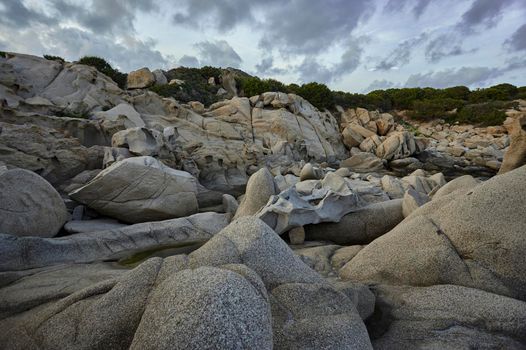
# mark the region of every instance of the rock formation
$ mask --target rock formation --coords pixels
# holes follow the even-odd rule
[[[163,88],[178,89],[188,85],[173,72],[145,68],[129,73],[126,90],[92,67],[13,53],[0,53],[0,349],[192,349],[215,348],[240,349],[334,349],[483,348],[522,349],[526,347],[525,183],[524,101],[512,110],[504,127],[454,126],[439,120],[415,122],[399,112],[395,115],[358,108],[337,108],[336,114],[319,110],[298,95],[272,91],[245,98],[236,79],[246,73],[229,68],[207,80],[214,100],[229,98],[209,105],[194,100],[185,104],[153,93]]]

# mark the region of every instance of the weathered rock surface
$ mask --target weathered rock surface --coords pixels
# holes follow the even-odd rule
[[[241,275],[233,271],[212,267],[202,267],[192,270],[184,270],[173,274],[157,287],[149,298],[139,325],[135,333],[130,349],[209,349],[213,348],[232,349],[272,349],[272,332],[270,308],[266,291],[259,289]]]
[[[157,249],[189,243],[206,241],[226,226],[230,220],[225,214],[209,213],[200,213],[189,217],[156,222],[135,224],[123,228],[104,231],[77,234],[56,238],[20,237],[4,234],[0,234],[0,271],[6,271],[21,270],[65,263],[85,263],[97,261],[118,260],[135,253],[150,249]]]
[[[402,199],[393,200],[372,204],[358,209],[343,216],[339,222],[331,223],[326,222],[313,225],[305,225],[306,240],[328,240],[340,244],[365,244],[388,232],[403,220],[402,207]]]
[[[526,190],[526,165],[505,174],[497,176],[473,188],[469,192],[454,193],[435,199],[416,210],[400,224],[388,233],[375,240],[357,254],[348,265],[340,271],[340,276],[347,279],[419,286],[427,286],[437,284],[453,284],[476,288],[526,301],[526,281],[524,272],[526,268],[523,252],[526,248],[523,234],[526,224],[524,194]],[[447,197],[454,196],[454,201]]]
[[[51,237],[55,236],[62,227],[68,218],[68,214],[63,200],[54,188],[44,179],[38,175],[30,171],[22,169],[14,169],[0,173],[0,232],[17,236],[30,236]]]
[[[128,73],[127,80],[127,88],[129,89],[146,88],[152,86],[156,81],[155,75],[146,67],[135,71]]]
[[[85,233],[101,231],[106,231],[115,229],[119,229],[130,225],[123,224],[113,219],[93,219],[91,220],[75,220],[67,222],[64,226],[64,229],[69,233]]]
[[[274,348],[360,348],[370,348],[369,340],[353,302],[343,293],[337,291],[318,274],[305,265],[287,246],[271,228],[255,217],[245,217],[236,220],[202,247],[189,255],[189,266],[193,268],[201,266],[218,266],[226,264],[243,264],[254,270],[259,275],[269,294],[272,313]]]
[[[488,349],[523,349],[526,336],[526,302],[474,289],[452,285],[440,285],[428,287],[414,287],[379,285],[374,288],[377,300],[375,313],[368,323],[368,328],[375,349],[420,349],[425,348],[434,349],[467,348]]]
[[[0,122],[0,160],[11,167],[16,167],[36,172],[52,184],[59,184],[87,169],[100,169],[104,153],[103,147],[95,146],[87,148],[80,144],[79,140],[74,138],[68,138],[54,129],[32,125],[15,125]]]
[[[270,197],[277,194],[277,187],[274,181],[274,178],[266,167],[260,169],[250,177],[247,185],[246,192],[236,212],[235,218],[252,215],[256,214],[262,208],[266,205]]]
[[[499,171],[499,175],[507,172],[526,164],[526,112],[517,112],[510,115],[507,119],[504,124],[508,131],[510,139],[510,145],[504,156],[502,164]]]
[[[358,208],[359,204],[359,196],[347,187],[335,191],[329,187],[319,187],[310,188],[310,193],[302,193],[300,185],[305,182],[300,182],[294,187],[292,187],[271,198],[267,205],[258,212],[257,216],[274,229],[277,233],[281,234],[295,227],[322,222],[331,222],[339,221],[342,216]]]
[[[102,214],[130,223],[134,223],[167,219],[185,216],[195,213],[198,209],[197,197],[197,182],[193,176],[188,173],[167,167],[157,160],[151,157],[134,157],[115,163],[98,174],[94,179],[84,186],[69,194],[72,198],[96,210]]]

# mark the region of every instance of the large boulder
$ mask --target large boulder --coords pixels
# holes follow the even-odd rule
[[[256,213],[266,205],[270,197],[278,193],[274,178],[268,169],[265,167],[259,170],[250,177],[247,186],[246,192],[239,206],[235,215],[235,218],[257,214]]]
[[[171,169],[152,157],[145,156],[129,158],[113,164],[100,173],[86,185],[69,194],[72,198],[96,210],[100,213],[130,223],[134,223],[161,220],[186,216],[198,211],[197,192],[197,180],[187,172]]]
[[[388,160],[391,160],[409,157],[414,154],[417,150],[415,141],[414,136],[409,132],[406,131],[402,132],[397,132],[393,133],[384,141],[377,147],[376,151],[376,155],[380,158]]]
[[[51,237],[55,236],[66,222],[68,215],[64,202],[56,190],[44,179],[38,175],[30,171],[21,169],[13,169],[0,173],[0,232],[18,236],[28,236]]]
[[[385,170],[384,162],[373,154],[366,152],[362,152],[355,154],[349,158],[342,161],[340,164],[341,167],[345,167],[350,169],[351,171],[363,173],[368,172],[375,172]]]
[[[266,290],[259,287],[260,279],[253,271],[246,269],[247,277],[233,271],[212,267],[202,267],[194,270],[187,269],[172,275],[159,285],[149,298],[139,326],[136,331],[130,349],[210,349],[214,348],[229,349],[272,349],[272,331],[270,307]]]
[[[364,244],[370,242],[389,231],[402,221],[404,217],[402,213],[402,199],[393,200],[372,204],[356,210],[343,216],[339,222],[332,223],[328,222],[305,226],[305,234],[307,240],[326,240],[334,242],[338,244]]]
[[[526,302],[470,288],[452,285],[441,285],[426,287],[416,287],[380,285],[373,288],[376,295],[376,311],[368,323],[368,329],[375,349],[403,350],[411,349],[523,349],[526,336]]]
[[[510,145],[505,155],[499,171],[499,175],[526,164],[526,112],[516,112],[518,113],[507,118],[504,124],[510,136]]]
[[[526,223],[524,194],[526,190],[526,165],[515,170],[495,177],[467,191],[457,191],[433,200],[416,210],[401,223],[388,233],[375,240],[357,254],[346,267],[340,271],[340,276],[347,279],[422,286],[448,283],[476,288],[520,299],[526,301],[526,261],[524,257],[526,242],[523,236]]]
[[[140,89],[149,87],[153,85],[156,81],[156,76],[147,68],[145,67],[138,70],[128,73],[127,80],[127,89]]]
[[[285,242],[268,226],[259,219],[249,216],[234,221],[203,246],[189,255],[189,267],[194,269],[201,266],[220,266],[226,264],[243,264],[257,273],[269,294],[272,309],[273,335],[274,348],[287,348],[370,349],[371,345],[363,323],[352,301],[343,293],[338,291],[318,274],[302,262],[299,257],[295,256]]]

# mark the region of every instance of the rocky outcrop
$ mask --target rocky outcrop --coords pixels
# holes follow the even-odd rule
[[[526,209],[523,197],[526,181],[526,165],[513,171],[495,177],[467,191],[455,192],[433,200],[415,211],[393,230],[374,241],[356,255],[347,268],[340,270],[340,277],[356,280],[422,286],[447,283],[476,288],[524,300],[526,299],[526,282],[523,271],[526,267],[522,255],[526,245],[522,235],[526,224],[524,213]]]
[[[63,200],[57,192],[45,179],[30,171],[22,169],[14,169],[0,173],[0,232],[18,236],[30,236],[51,237],[55,236],[67,220],[68,216]]]
[[[134,157],[115,163],[101,172],[92,180],[84,186],[69,194],[72,198],[96,210],[102,214],[130,223],[170,219],[190,215],[198,211],[197,192],[197,181],[189,173],[169,168],[157,160],[151,157]]]
[[[428,287],[415,287],[378,285],[374,289],[377,300],[375,313],[368,323],[368,329],[375,349],[415,349],[428,348],[443,349],[456,348],[523,349],[526,332],[526,303],[521,301],[475,289],[452,285],[440,285]]]
[[[388,232],[403,220],[402,209],[402,199],[393,200],[372,204],[356,210],[343,216],[338,222],[332,223],[323,223],[305,226],[306,238],[309,240],[326,240],[334,242],[338,244],[365,244]]]
[[[101,167],[104,151],[103,147],[98,146],[88,147],[83,146],[77,138],[69,138],[54,129],[32,125],[17,125],[0,122],[0,160],[11,168],[20,168],[36,172],[54,185],[60,184],[87,169],[96,169]]]
[[[369,315],[370,302],[364,303],[368,296],[356,286],[334,286],[304,264],[269,227],[255,217],[246,217],[236,221],[224,229],[206,244],[188,256],[149,259],[131,271],[122,273],[100,266],[92,272],[101,271],[97,283],[84,286],[91,273],[87,271],[79,275],[80,283],[75,287],[47,272],[42,274],[49,282],[62,284],[65,297],[33,309],[36,304],[48,301],[53,290],[48,286],[48,294],[31,299],[25,298],[28,310],[19,318],[22,304],[5,311],[0,326],[7,331],[0,334],[0,346],[6,349],[36,347],[34,336],[38,336],[38,346],[45,348],[96,348],[103,345],[115,348],[138,348],[153,347],[161,349],[172,348],[176,344],[192,349],[221,345],[230,348],[287,348],[296,347],[372,349],[367,332],[356,308],[358,304],[364,316]],[[12,293],[4,293],[14,305],[17,301]],[[90,315],[89,323],[82,315],[88,311]],[[36,282],[38,274],[29,278]]]
[[[13,271],[69,263],[85,263],[101,261],[114,261],[129,257],[135,254],[150,250],[159,250],[208,240],[228,224],[229,219],[225,214],[211,213],[202,213],[183,218],[154,222],[137,224],[112,230],[82,233],[57,238],[19,237],[0,233],[0,271]]]
[[[270,308],[267,294],[259,277],[254,272],[243,265],[227,265],[222,268],[212,267],[201,267],[193,270],[189,269],[178,272],[165,279],[151,294],[132,341],[130,349],[143,349],[147,348],[164,349],[182,348],[199,349],[213,348],[236,349],[272,349],[272,333]]]
[[[352,301],[344,294],[337,291],[319,275],[299,260],[273,230],[255,217],[246,217],[236,220],[202,247],[189,255],[189,266],[193,268],[201,266],[219,266],[224,264],[241,263],[254,270],[261,279],[269,294],[272,313],[274,348],[308,347],[321,348],[370,348],[369,340],[364,332],[364,327]]]
[[[499,171],[499,175],[507,172],[526,164],[526,112],[514,112],[507,115],[509,115],[504,124],[508,132],[510,139],[510,144],[504,156],[502,164]]]

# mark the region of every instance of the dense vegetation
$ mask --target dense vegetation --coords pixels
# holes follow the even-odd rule
[[[119,87],[123,89],[126,87],[127,79],[127,74],[121,72],[111,66],[107,61],[102,58],[94,56],[83,56],[78,62],[78,63],[95,67],[98,71],[106,75],[112,79]]]
[[[172,97],[181,102],[200,101],[207,106],[221,99],[216,95],[220,87],[218,84],[222,73],[221,68],[206,66],[201,68],[194,68],[180,67],[169,70],[166,74],[168,81],[175,79],[182,80],[183,84],[175,84],[171,85],[167,84],[154,86],[149,89],[165,97]],[[215,85],[208,84],[208,80],[213,77]]]

